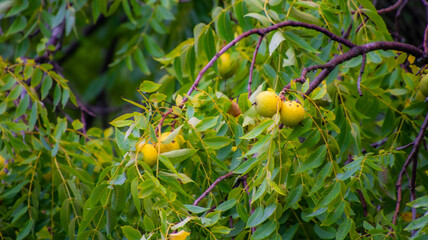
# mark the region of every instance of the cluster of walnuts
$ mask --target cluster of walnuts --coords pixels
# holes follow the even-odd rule
[[[304,119],[305,115],[305,111],[301,104],[295,101],[281,101],[281,99],[276,93],[269,91],[263,91],[256,96],[255,103],[255,109],[261,116],[271,118],[274,114],[279,113],[280,115],[281,121],[285,126],[290,127],[294,127],[298,124]]]

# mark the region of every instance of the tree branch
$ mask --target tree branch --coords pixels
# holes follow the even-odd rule
[[[402,169],[401,170],[396,183],[397,193],[396,207],[395,212],[393,218],[393,223],[395,226],[397,218],[397,217],[399,213],[402,197],[402,180],[407,168],[412,161],[417,161],[417,156],[419,149],[421,143],[424,137],[424,134],[428,126],[428,112],[425,117],[425,119],[420,129],[419,133],[414,142],[414,144],[411,152],[403,165]]]
[[[190,88],[180,104],[181,109],[187,101],[188,98],[197,87],[203,76],[208,69],[213,66],[214,62],[224,53],[230,48],[236,44],[243,39],[251,35],[256,34],[260,36],[264,36],[268,33],[281,28],[289,26],[292,27],[301,27],[314,30],[322,33],[329,37],[329,38],[350,48],[358,46],[346,39],[336,35],[326,29],[313,24],[291,21],[286,21],[271,26],[266,28],[260,29],[253,29],[248,31],[241,34],[222,48],[204,67],[199,73],[196,79]],[[165,113],[156,128],[156,132],[161,128],[164,121],[168,115],[172,113],[172,108]]]
[[[360,96],[363,96],[363,94],[361,90],[361,82],[363,73],[364,73],[366,61],[366,54],[365,52],[362,56],[362,60],[360,72],[357,83],[358,91]]]
[[[410,201],[412,201],[416,200],[416,192],[415,187],[416,189],[416,183],[417,165],[417,158],[415,157],[413,161],[412,172],[409,188],[410,188]],[[416,208],[412,207],[412,220],[416,220],[417,215],[416,214]],[[416,231],[414,228],[411,232],[412,233],[412,237],[415,235]]]
[[[380,42],[375,42],[353,47],[347,52],[343,54],[336,56],[327,63],[323,65],[317,65],[324,69],[314,80],[310,83],[309,88],[304,95],[309,95],[328,75],[336,67],[342,63],[360,55],[366,54],[366,53],[378,50],[395,50],[405,52],[411,54],[417,58],[421,58],[422,63],[428,63],[428,55],[413,45],[397,42],[378,41]]]
[[[258,51],[262,41],[264,37],[264,35],[261,35],[257,44],[254,52],[253,57],[250,68],[249,78],[248,85],[247,90],[248,88],[248,98],[250,98],[251,94],[251,88],[253,73],[254,65],[256,61]]]
[[[46,44],[47,49],[43,55],[35,58],[35,62],[40,63],[44,63],[49,62],[49,59],[52,54],[60,49],[60,47],[56,47],[62,39],[64,35],[65,27],[65,17],[60,24],[52,29],[52,34],[50,38]],[[52,45],[52,46],[55,46],[55,50],[51,51],[48,47]]]
[[[399,6],[400,8],[400,6],[403,1],[404,0],[398,0],[396,3],[388,7],[381,9],[377,11],[379,13],[377,14],[381,14],[392,11],[398,8]]]
[[[199,73],[196,79],[181,102],[180,107],[181,109],[183,107],[185,102],[187,102],[188,98],[197,87],[203,76],[208,69],[213,66],[214,62],[224,53],[230,48],[243,39],[251,35],[256,34],[263,36],[270,32],[286,26],[301,27],[314,30],[323,33],[331,39],[344,45],[350,48],[348,52],[334,57],[334,58],[324,65],[313,66],[312,69],[324,69],[311,83],[305,95],[309,95],[328,75],[338,65],[353,58],[375,50],[395,50],[409,53],[418,58],[421,58],[423,63],[428,63],[428,53],[426,54],[415,46],[408,44],[397,42],[392,42],[382,41],[370,43],[363,45],[357,45],[344,38],[338,36],[324,28],[311,24],[292,21],[286,21],[263,29],[253,29],[241,34],[222,48],[208,63]],[[159,130],[167,116],[172,113],[172,109],[169,109],[163,116],[155,130]]]
[[[424,48],[424,52],[427,53],[428,51],[428,23],[425,29],[424,36],[424,40],[423,44]]]
[[[199,202],[211,192],[218,183],[236,173],[232,172],[230,172],[226,174],[222,176],[221,176],[215,180],[211,186],[197,199],[194,201],[193,205],[196,206],[197,206]]]

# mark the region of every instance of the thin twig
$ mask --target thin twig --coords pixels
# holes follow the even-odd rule
[[[395,150],[399,151],[407,148],[414,145],[414,142],[410,142],[412,143],[409,143],[403,146],[397,147]]]
[[[396,3],[388,7],[381,9],[377,11],[379,13],[377,14],[381,14],[392,11],[398,8],[399,6],[400,8],[400,6],[403,1],[404,0],[398,0]]]
[[[428,23],[425,29],[424,36],[424,40],[423,44],[424,48],[424,52],[427,53],[428,51]]]
[[[253,56],[252,62],[251,62],[249,78],[248,85],[247,90],[248,88],[248,98],[250,98],[251,94],[251,88],[253,73],[254,65],[256,61],[258,51],[262,41],[264,37],[264,35],[260,36],[259,40],[256,46]]]
[[[49,57],[55,52],[59,50],[60,50],[60,43],[64,35],[65,29],[65,17],[60,24],[52,29],[52,34],[50,38],[46,44],[47,49],[43,55],[35,58],[35,62],[40,63],[45,63],[49,61]],[[55,48],[53,51],[49,50],[49,46],[54,46]]]
[[[363,210],[364,217],[366,217],[368,213],[367,207],[367,203],[365,199],[363,194],[362,194],[361,190],[357,189],[356,189],[361,202],[361,203]],[[348,159],[345,163],[344,165],[346,165],[354,161],[354,160],[351,154],[348,154]]]
[[[366,200],[365,199],[361,191],[362,190],[357,189],[357,192],[361,202],[361,204],[363,208],[363,216],[366,217],[367,217],[368,213]]]
[[[416,200],[416,189],[415,191],[416,186],[416,182],[417,166],[417,158],[415,157],[413,161],[412,172],[412,174],[409,187],[410,189],[410,201],[412,201]],[[415,207],[412,207],[412,220],[416,220],[417,215]],[[414,228],[411,232],[412,233],[412,237],[415,235],[416,231]]]
[[[193,205],[196,206],[197,206],[199,202],[211,192],[218,183],[236,173],[232,172],[230,172],[226,174],[222,176],[221,176],[215,180],[212,184],[199,198],[194,201]]]
[[[343,54],[337,56],[332,59],[327,63],[323,65],[323,70],[310,84],[308,89],[305,93],[305,95],[309,95],[329,74],[337,66],[342,63],[360,55],[370,52],[378,50],[395,50],[409,53],[413,55],[417,58],[421,58],[423,64],[428,62],[428,55],[413,45],[398,42],[378,41],[380,42],[375,42],[353,47],[347,52]]]
[[[357,83],[358,91],[360,96],[363,96],[363,94],[361,90],[361,82],[363,73],[364,73],[366,61],[366,55],[365,52],[362,56],[362,60],[360,72]]]
[[[397,218],[397,217],[399,213],[402,197],[402,180],[407,168],[412,161],[417,161],[417,156],[419,149],[419,147],[424,137],[424,134],[428,126],[428,112],[425,117],[425,119],[420,129],[419,133],[414,142],[413,148],[411,152],[403,165],[396,183],[397,193],[396,207],[395,212],[393,218],[393,223],[395,226]]]

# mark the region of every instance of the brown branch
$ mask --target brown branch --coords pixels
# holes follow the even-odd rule
[[[423,41],[424,52],[427,53],[428,51],[428,24],[427,24],[424,34],[424,43]]]
[[[322,66],[323,70],[310,84],[308,89],[305,94],[306,96],[310,94],[328,75],[332,71],[340,64],[353,58],[373,51],[380,50],[395,50],[405,52],[411,54],[417,58],[421,58],[422,63],[428,63],[428,55],[413,45],[397,42],[378,41],[380,42],[375,42],[353,47],[347,52],[343,54],[336,56],[327,63],[322,65],[317,66]]]
[[[403,146],[397,147],[395,150],[399,151],[407,148],[414,145],[414,142],[410,142],[412,143],[409,143]]]
[[[377,11],[378,14],[381,14],[386,13],[392,11],[396,9],[400,6],[403,1],[404,0],[398,0],[396,3],[388,7],[378,10]],[[355,13],[360,11],[361,10],[360,8],[362,7],[358,8],[358,11],[351,11],[352,14],[356,14]]]
[[[361,202],[361,204],[363,208],[363,216],[366,217],[367,217],[368,213],[366,200],[365,199],[361,191],[362,190],[357,189],[357,192]]]
[[[366,61],[366,55],[365,52],[362,56],[362,60],[360,72],[357,83],[358,91],[360,96],[363,96],[363,94],[361,90],[361,82],[363,73],[364,73]]]
[[[185,102],[187,102],[188,98],[197,87],[203,76],[208,69],[213,66],[214,62],[224,53],[230,48],[236,44],[243,39],[251,35],[256,34],[260,36],[264,36],[268,33],[281,28],[289,26],[292,27],[301,27],[314,30],[324,34],[332,40],[342,44],[350,48],[358,46],[346,39],[336,35],[326,29],[313,24],[306,23],[293,21],[286,21],[271,26],[266,28],[260,29],[253,29],[243,33],[238,36],[232,41],[223,47],[204,67],[198,74],[196,79],[181,102],[180,107],[181,108],[183,107]],[[168,115],[172,113],[173,109],[169,109],[163,116],[156,128],[156,132],[161,128],[163,123]]]
[[[415,191],[416,186],[416,182],[417,166],[417,158],[415,157],[413,161],[412,172],[409,188],[410,190],[410,200],[411,202],[415,200],[416,200],[416,189]],[[417,215],[415,207],[412,207],[412,220],[416,220]],[[414,228],[411,232],[412,233],[412,237],[415,235],[416,231]]]
[[[256,61],[258,51],[262,41],[264,37],[264,35],[261,35],[257,44],[254,52],[253,57],[250,68],[249,78],[248,85],[247,90],[248,88],[248,98],[250,98],[251,94],[251,88],[253,73],[254,65]]]
[[[393,218],[393,224],[395,225],[396,223],[397,217],[399,213],[402,197],[402,180],[407,168],[412,161],[417,161],[417,156],[419,149],[421,143],[424,137],[424,134],[428,126],[428,112],[425,117],[425,119],[416,138],[411,152],[404,163],[399,175],[396,183],[397,193],[396,207],[395,212]]]
[[[194,201],[193,205],[196,206],[197,206],[199,202],[211,192],[218,183],[236,173],[232,172],[230,172],[226,174],[222,176],[221,176],[215,180],[212,184],[199,198]]]
[[[392,11],[398,8],[399,6],[400,8],[400,6],[403,1],[404,0],[398,0],[396,3],[388,7],[381,9],[377,11],[379,13],[377,14],[381,14]]]
[[[59,44],[62,39],[64,35],[65,29],[65,17],[60,24],[52,29],[52,34],[46,45],[47,48],[44,54],[35,58],[35,62],[40,63],[44,63],[49,62],[49,59],[52,54],[60,49],[60,44]],[[50,49],[49,51],[49,46],[55,46],[55,50],[51,51]]]

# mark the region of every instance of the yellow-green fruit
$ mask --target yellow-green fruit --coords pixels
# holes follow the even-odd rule
[[[148,165],[151,167],[153,167],[157,162],[157,156],[158,156],[156,148],[151,144],[145,143],[139,150],[139,152],[143,154],[143,161]]]
[[[428,97],[428,74],[426,74],[421,80],[419,84],[419,89],[425,97]]]
[[[292,127],[296,126],[299,123],[303,120],[305,116],[305,112],[304,108],[300,105],[300,103],[293,101],[286,101],[282,103],[281,114],[281,121],[285,126]]]
[[[271,117],[281,109],[281,102],[280,98],[276,94],[276,93],[268,91],[265,91],[260,93],[256,96],[255,103],[255,108],[258,113],[262,116],[267,117]]]
[[[160,152],[158,153],[162,153],[180,149],[180,146],[177,140],[178,140],[177,137],[170,143],[166,144],[162,143],[169,135],[172,132],[166,132],[162,134],[161,134],[159,138],[158,137],[158,142],[156,145],[156,149]]]
[[[180,231],[176,233],[169,234],[169,239],[172,240],[185,240],[190,233],[183,230]]]
[[[182,147],[183,149],[183,147],[185,143],[184,137],[180,134],[178,135],[177,135],[176,139],[179,145],[180,150]]]
[[[233,75],[236,70],[237,67],[235,61],[232,59],[230,54],[228,53],[223,53],[219,58],[219,63],[218,68],[219,72],[222,77],[223,78],[227,78]]]

